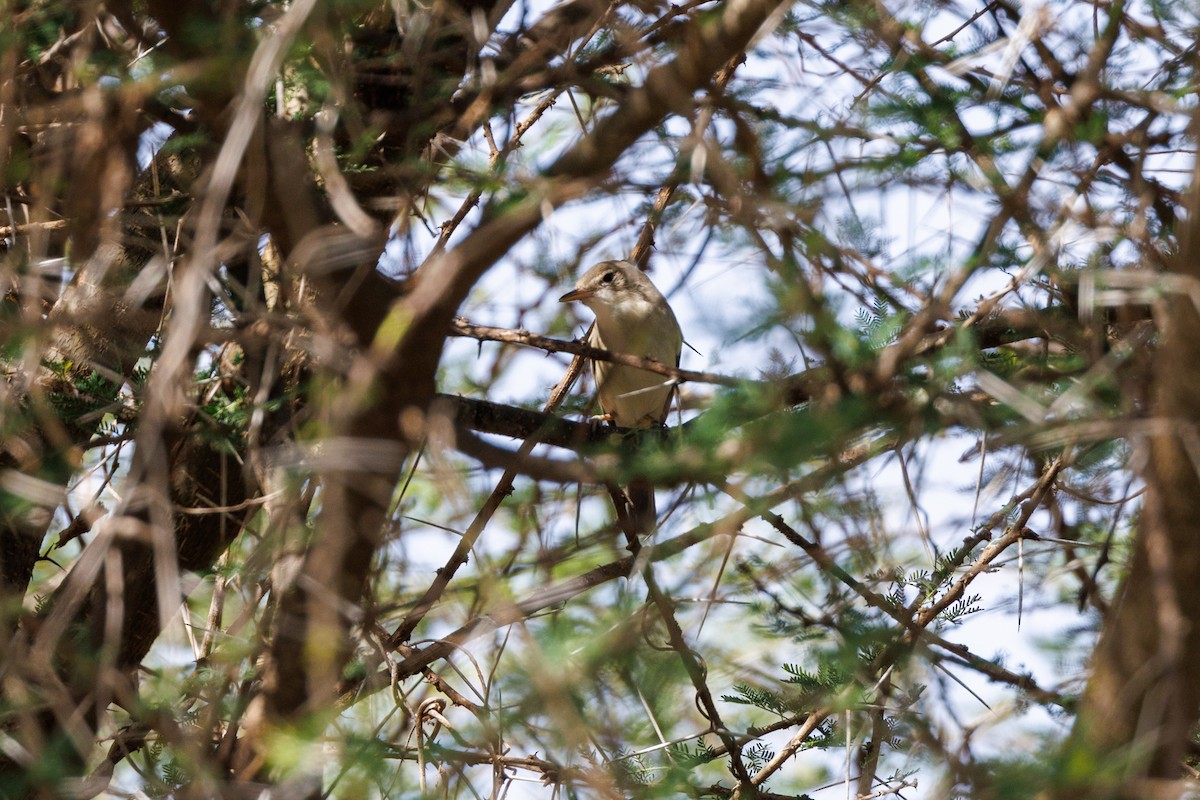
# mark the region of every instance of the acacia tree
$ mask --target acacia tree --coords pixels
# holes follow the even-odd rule
[[[8,3],[0,53],[0,168],[5,288],[0,511],[0,796],[178,796],[675,796],[1175,797],[1192,768],[1200,653],[1200,462],[1197,451],[1200,234],[1188,214],[1195,17],[1172,4],[955,2],[504,3],[58,3]],[[680,369],[580,345],[573,311],[554,302],[583,267],[612,256],[634,260],[668,293],[694,345]],[[590,421],[587,358],[643,366],[680,385],[680,411],[665,431],[617,432]],[[1061,675],[1010,665],[999,651],[1036,645],[1016,627],[1029,617],[1053,626],[1063,657]],[[659,487],[660,525],[648,536],[620,513],[619,486],[634,478]]]

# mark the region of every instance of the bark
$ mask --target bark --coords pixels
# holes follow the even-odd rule
[[[304,710],[328,709],[351,649],[347,637],[352,615],[370,612],[359,607],[369,565],[380,540],[388,501],[410,447],[420,437],[425,413],[435,395],[434,376],[453,317],[475,282],[519,240],[543,221],[546,207],[557,207],[579,197],[599,183],[628,148],[672,112],[687,112],[694,96],[730,58],[742,50],[780,4],[773,0],[731,4],[718,17],[693,21],[682,34],[678,57],[657,68],[585,137],[548,168],[544,187],[512,202],[484,210],[484,222],[452,250],[422,268],[387,317],[395,324],[403,319],[404,333],[394,345],[378,332],[379,322],[357,308],[343,320],[354,328],[359,344],[368,350],[371,376],[341,399],[337,416],[329,420],[331,430],[352,441],[364,436],[393,443],[371,470],[331,471],[323,475],[324,501],[317,542],[306,556],[301,578],[283,600],[267,681],[267,710],[275,720],[297,722]]]
[[[1094,657],[1091,674],[1073,736],[1072,747],[1084,748],[1098,764],[1113,758],[1125,775],[1114,782],[1112,771],[1098,771],[1097,786],[1070,789],[1061,796],[1095,797],[1097,791],[1124,798],[1146,797],[1180,779],[1182,760],[1200,708],[1200,683],[1195,678],[1195,665],[1200,663],[1200,485],[1200,319],[1195,300],[1200,282],[1200,220],[1194,213],[1200,206],[1200,180],[1192,188],[1192,214],[1184,234],[1180,256],[1169,262],[1164,284],[1168,290],[1160,309],[1160,345],[1155,356],[1152,392],[1154,418],[1160,423],[1145,445],[1143,476],[1148,487],[1129,569],[1112,614],[1108,618]]]

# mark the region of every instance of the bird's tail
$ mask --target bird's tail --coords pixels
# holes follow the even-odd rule
[[[654,488],[650,483],[643,480],[634,480],[626,487],[626,494],[629,501],[629,508],[631,517],[639,534],[646,535],[653,530],[657,522]]]

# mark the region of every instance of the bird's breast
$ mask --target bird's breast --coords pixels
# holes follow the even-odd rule
[[[663,423],[673,386],[668,377],[659,373],[609,362],[596,361],[592,364],[602,410],[620,427],[646,427]],[[650,358],[670,367],[678,364],[682,340],[677,324],[672,317],[665,320],[643,320],[637,325],[620,325],[615,329],[597,322],[591,341],[592,346],[612,352]]]

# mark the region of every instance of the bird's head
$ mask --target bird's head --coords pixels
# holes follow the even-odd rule
[[[580,301],[595,311],[599,308],[613,308],[631,299],[651,299],[648,294],[657,294],[649,280],[637,266],[627,261],[605,261],[594,266],[581,276],[573,289],[562,296],[560,302]]]

